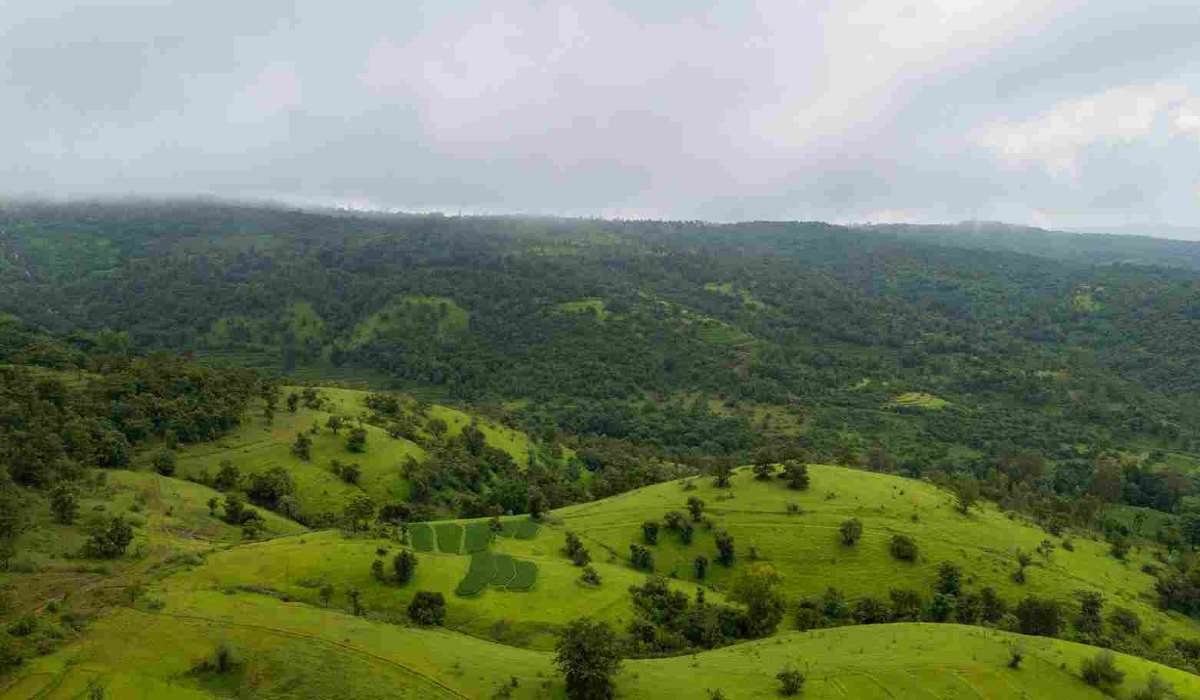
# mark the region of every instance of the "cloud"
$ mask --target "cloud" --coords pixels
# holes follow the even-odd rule
[[[1009,164],[1037,163],[1053,174],[1074,177],[1079,175],[1080,157],[1085,150],[1097,144],[1130,144],[1173,133],[1200,130],[1200,116],[1195,111],[1196,100],[1184,84],[1158,84],[1121,86],[1093,95],[1063,100],[1043,112],[1023,121],[996,121],[983,125],[973,136],[973,141]]]
[[[217,194],[410,209],[584,215],[609,213],[680,218],[925,219],[999,218],[1078,225],[1118,218],[1200,224],[1194,184],[1200,140],[1200,56],[1193,47],[1200,6],[1167,0],[919,0],[816,0],[694,3],[621,0],[466,0],[338,5],[318,0],[260,0],[229,14],[181,0],[72,1],[9,0],[0,18],[0,194]]]

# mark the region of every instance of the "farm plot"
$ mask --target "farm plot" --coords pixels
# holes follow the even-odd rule
[[[477,595],[489,586],[512,591],[525,591],[531,589],[536,580],[537,567],[534,563],[517,559],[505,554],[495,554],[486,551],[473,554],[468,572],[458,585],[454,593],[465,598]]]
[[[422,523],[415,523],[409,527],[410,540],[414,549],[420,552],[434,552],[434,532],[430,526]]]
[[[455,554],[460,553],[463,536],[463,527],[457,523],[449,522],[451,523],[439,523],[434,526],[437,534],[437,544],[438,548],[442,553]]]

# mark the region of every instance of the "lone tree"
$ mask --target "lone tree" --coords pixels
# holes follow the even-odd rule
[[[613,697],[614,686],[613,678],[621,666],[620,648],[617,637],[605,623],[583,618],[571,622],[563,630],[556,647],[556,664],[565,679],[568,697],[574,700],[607,700]]]
[[[68,525],[74,522],[78,514],[79,506],[77,492],[69,483],[63,482],[55,486],[50,493],[50,505],[52,513],[56,522]]]
[[[133,538],[133,529],[123,518],[117,516],[112,518],[106,526],[102,526],[93,531],[88,541],[84,546],[84,555],[91,558],[112,559],[122,556]]]
[[[213,487],[220,491],[227,491],[237,487],[241,477],[239,470],[230,460],[226,459],[221,461],[219,470],[213,482]]]
[[[968,476],[963,476],[956,479],[952,482],[951,487],[955,497],[955,506],[958,511],[964,515],[968,514],[970,509],[977,504],[980,496],[980,488],[977,480]]]
[[[797,460],[789,460],[785,463],[785,467],[781,476],[787,483],[788,488],[795,490],[807,490],[810,486],[810,478],[808,472],[807,465]]]
[[[852,546],[858,542],[862,536],[863,528],[861,521],[856,518],[845,520],[839,527],[839,531],[843,545]]]
[[[358,494],[347,503],[344,510],[347,525],[352,532],[367,528],[377,509],[372,499],[364,494]]]
[[[302,432],[297,434],[296,438],[291,447],[292,453],[300,459],[308,462],[311,458],[312,439],[306,434]]]
[[[915,561],[918,555],[918,549],[914,540],[907,536],[897,534],[892,537],[889,546],[889,550],[892,556],[897,559],[903,561]]]
[[[806,680],[805,674],[789,664],[782,669],[776,676],[780,683],[780,694],[787,696],[794,696],[799,694],[802,690]]]
[[[690,496],[687,501],[687,507],[693,521],[698,522],[701,520],[706,503],[703,500],[695,496]]]
[[[718,555],[717,560],[724,566],[731,566],[734,560],[735,554],[733,537],[726,530],[720,530],[715,535],[715,540],[718,550]]]
[[[631,544],[630,548],[631,562],[634,568],[641,570],[653,571],[653,560],[651,552],[644,546],[637,544]]]
[[[246,508],[241,496],[236,493],[231,493],[226,495],[224,506],[224,518],[226,522],[236,525],[241,524],[246,520]]]
[[[703,555],[697,555],[693,562],[693,566],[696,577],[699,581],[705,579],[709,563],[708,558]]]
[[[736,578],[730,592],[730,598],[748,607],[745,621],[749,635],[753,637],[761,637],[773,633],[784,615],[786,605],[783,597],[778,590],[780,576],[772,566],[758,561]]]
[[[714,475],[714,485],[719,488],[729,488],[731,484],[732,466],[726,462],[722,461],[716,465],[716,471]]]
[[[337,415],[330,415],[326,423],[326,427],[328,427],[334,435],[337,435],[343,424],[343,419]]]
[[[755,463],[753,466],[754,479],[762,481],[766,481],[771,479],[775,468],[775,464],[766,461]]]
[[[656,521],[647,521],[642,524],[642,531],[644,540],[646,544],[651,545],[657,544],[658,537],[659,525]]]
[[[400,585],[404,585],[408,583],[414,574],[418,561],[416,555],[406,550],[402,550],[393,558],[393,566],[396,582]]]
[[[419,591],[411,601],[407,611],[410,619],[418,624],[427,626],[444,624],[446,612],[445,598],[441,592]]]
[[[157,451],[153,458],[153,465],[156,472],[164,476],[170,476],[175,473],[176,465],[176,457],[170,450],[163,448]]]
[[[355,453],[361,453],[366,451],[367,433],[364,428],[358,427],[352,429],[348,436],[346,445],[348,450]]]

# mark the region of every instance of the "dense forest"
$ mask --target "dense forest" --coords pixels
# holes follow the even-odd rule
[[[1046,462],[1032,482],[1043,498],[1062,498],[1096,491],[1096,473],[1107,460],[1138,471],[1114,499],[1175,511],[1192,486],[1176,487],[1200,446],[1197,424],[1200,375],[1200,275],[1192,267],[1196,243],[971,227],[840,227],[817,223],[697,223],[354,214],[192,202],[8,206],[0,211],[0,309],[38,328],[58,333],[90,333],[141,352],[188,353],[207,365],[252,367],[277,376],[350,379],[379,388],[406,388],[479,407],[547,440],[568,436],[593,446],[638,445],[683,462],[742,455],[774,447],[802,448],[817,459],[912,474],[967,472],[983,478],[1006,471],[1017,455]]]

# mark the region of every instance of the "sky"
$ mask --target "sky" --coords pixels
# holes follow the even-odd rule
[[[1200,227],[1200,3],[1195,0],[894,0],[514,2],[393,1],[111,2],[4,0],[0,16],[0,196],[205,195],[317,205],[428,211],[715,220],[788,219],[846,222],[943,222],[983,219],[1058,228]]]

